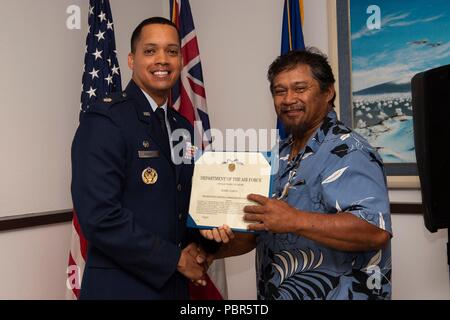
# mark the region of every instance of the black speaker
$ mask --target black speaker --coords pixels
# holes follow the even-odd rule
[[[450,64],[416,74],[411,80],[413,115],[415,150],[420,181],[422,198],[424,209],[424,220],[426,228],[431,232],[435,232],[440,229],[449,227],[450,215]]]

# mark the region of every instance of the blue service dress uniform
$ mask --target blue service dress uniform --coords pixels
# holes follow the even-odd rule
[[[82,231],[89,244],[86,264],[80,294],[80,299],[188,299],[188,280],[177,271],[177,265],[182,249],[196,237],[196,241],[204,241],[198,234],[190,233],[186,226],[193,170],[193,160],[188,164],[175,165],[171,159],[169,146],[164,143],[161,126],[142,90],[131,80],[124,92],[107,98],[81,114],[79,127],[75,135],[72,147],[72,198]],[[193,138],[192,125],[173,109],[168,108],[168,119],[172,132],[177,129],[187,129]],[[144,178],[143,173],[146,169],[151,174]]]

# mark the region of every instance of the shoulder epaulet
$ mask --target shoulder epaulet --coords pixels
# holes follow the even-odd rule
[[[128,100],[128,96],[126,92],[119,92],[117,93],[113,93],[103,98],[97,100],[89,107],[87,111],[100,111],[100,110],[104,111],[108,110],[113,106],[125,101]]]
[[[173,111],[174,115],[180,119],[180,120],[184,121],[187,126],[192,126],[189,120],[177,110],[174,108],[170,108],[171,111]]]

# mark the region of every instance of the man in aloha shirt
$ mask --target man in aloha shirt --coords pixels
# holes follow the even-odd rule
[[[335,111],[330,111],[321,126],[302,151],[292,161],[288,161],[292,140],[288,139],[281,145],[279,174],[276,180],[275,197],[280,197],[287,185],[290,190],[284,201],[299,210],[332,214],[348,212],[384,230],[391,232],[389,205],[382,164],[377,154],[364,139],[344,126],[337,120]],[[390,243],[382,249],[363,252],[347,252],[333,249],[293,233],[280,233],[264,232],[257,237],[257,263],[258,297],[264,299],[390,299],[391,290],[390,286],[391,260]],[[295,167],[295,161],[300,161],[299,168],[289,183],[289,175]]]
[[[387,186],[382,161],[377,152],[362,137],[339,122],[334,109],[334,76],[325,56],[316,49],[307,49],[302,51],[293,51],[279,57],[270,66],[268,75],[276,112],[290,136],[280,144],[279,169],[275,179],[275,192],[271,198],[252,194],[247,197],[257,204],[244,208],[246,220],[254,222],[248,226],[249,230],[259,231],[255,235],[235,234],[226,226],[202,232],[205,237],[224,242],[216,258],[242,254],[256,247],[256,262],[258,299],[279,299],[283,300],[300,299],[391,299],[391,251],[390,241],[392,234]]]

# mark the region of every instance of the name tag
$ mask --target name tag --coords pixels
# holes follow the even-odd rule
[[[196,146],[191,144],[192,143],[188,141],[187,143],[186,141],[186,147],[185,151],[184,158],[190,160],[194,159],[196,154],[198,150],[198,146],[197,148]]]
[[[139,158],[154,158],[159,157],[160,154],[158,150],[139,150],[138,153]]]

